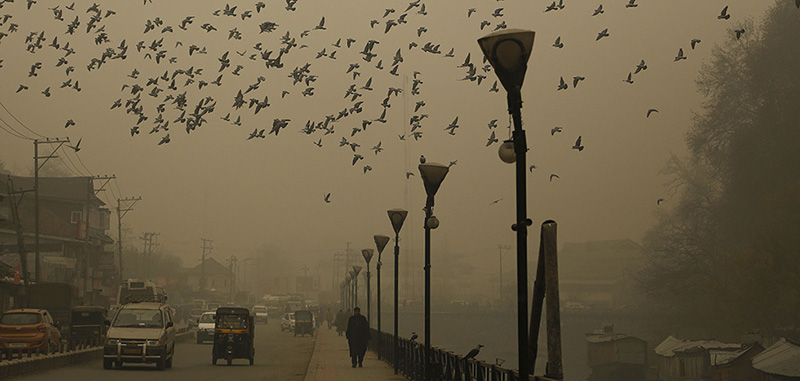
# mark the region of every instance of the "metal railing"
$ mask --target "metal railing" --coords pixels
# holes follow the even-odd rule
[[[472,359],[465,360],[462,356],[431,346],[431,380],[461,381],[515,381],[519,379],[518,371]],[[398,362],[397,366],[400,374],[413,381],[419,381],[424,380],[424,345],[404,338],[398,338]],[[394,366],[393,359],[394,336],[387,332],[383,332],[379,335],[376,329],[371,329],[372,339],[369,343],[369,349],[377,353],[382,360]]]

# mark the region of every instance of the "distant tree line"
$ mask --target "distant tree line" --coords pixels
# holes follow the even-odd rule
[[[675,324],[692,324],[713,335],[738,334],[752,329],[771,330],[799,329],[800,303],[800,13],[789,1],[780,1],[768,12],[760,27],[748,21],[735,29],[745,28],[745,33],[738,40],[732,29],[727,43],[714,49],[712,59],[702,70],[696,84],[706,99],[687,136],[690,155],[687,159],[672,158],[667,170],[672,175],[675,197],[655,227],[646,235],[644,242],[649,262],[639,278],[650,300],[675,316]]]

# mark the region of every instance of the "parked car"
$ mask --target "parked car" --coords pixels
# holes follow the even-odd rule
[[[254,306],[252,310],[252,313],[254,316],[255,323],[262,322],[265,324],[268,324],[268,311],[266,306]]]
[[[206,312],[208,312],[204,309],[200,309],[196,308],[191,310],[187,324],[189,328],[192,328],[197,327],[198,323],[198,319]]]
[[[106,335],[103,356],[103,369],[110,369],[115,365],[120,368],[124,362],[141,363],[155,363],[158,370],[172,367],[175,350],[175,331],[174,322],[169,307],[163,304],[151,302],[147,303],[132,303],[122,306],[111,321],[105,321],[109,328]]]
[[[201,344],[205,341],[213,341],[214,337],[215,327],[215,312],[204,312],[201,316],[197,322],[196,340],[197,344]]]
[[[37,349],[43,352],[48,353],[57,350],[60,344],[61,336],[60,330],[58,324],[53,321],[52,317],[48,311],[43,309],[32,309],[18,309],[6,311],[0,318],[0,350],[7,353],[14,350],[21,350],[25,351],[33,349]]]
[[[286,331],[294,332],[295,324],[295,314],[293,313],[285,313],[282,318],[281,321],[281,331],[287,330]]]

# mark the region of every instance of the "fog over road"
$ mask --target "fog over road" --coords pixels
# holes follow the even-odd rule
[[[122,380],[212,380],[246,379],[279,380],[293,381],[304,379],[314,347],[314,338],[307,336],[303,337],[280,331],[279,320],[273,320],[267,325],[256,325],[255,344],[256,356],[254,365],[250,367],[246,359],[235,359],[232,366],[227,366],[224,361],[218,361],[217,366],[211,365],[211,355],[212,345],[208,343],[199,345],[195,343],[193,333],[190,340],[183,339],[177,345],[173,368],[162,371],[157,371],[154,365],[125,364],[122,369],[104,370],[100,359],[71,367],[67,367],[17,378],[21,380],[40,380],[81,381],[105,379]]]

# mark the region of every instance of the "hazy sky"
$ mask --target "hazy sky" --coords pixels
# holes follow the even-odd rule
[[[639,0],[637,8],[625,8],[626,1],[564,1],[565,9],[544,13],[548,1],[425,1],[427,16],[412,8],[403,23],[384,33],[386,21],[400,17],[408,1],[338,1],[298,0],[292,13],[283,1],[269,0],[259,14],[255,12],[255,1],[238,2],[237,15],[252,9],[252,19],[212,15],[226,3],[217,1],[154,0],[144,6],[140,1],[103,1],[100,9],[117,11],[101,21],[110,43],[95,45],[96,32],[85,33],[90,1],[77,1],[72,12],[60,1],[64,21],[55,20],[47,2],[36,3],[29,11],[20,0],[0,7],[0,13],[13,15],[0,28],[6,34],[12,22],[20,29],[0,39],[0,100],[20,121],[43,136],[82,139],[80,159],[95,175],[116,174],[122,197],[140,196],[144,198],[123,222],[135,232],[159,231],[161,244],[193,265],[200,252],[201,237],[215,239],[216,255],[242,254],[266,243],[301,261],[326,259],[352,241],[354,249],[373,246],[372,235],[392,232],[385,210],[401,206],[412,212],[403,230],[403,240],[415,248],[415,261],[421,264],[423,188],[416,166],[421,153],[434,162],[457,161],[439,191],[435,211],[442,224],[433,234],[435,271],[447,271],[436,259],[446,252],[476,266],[496,262],[496,245],[514,243],[514,166],[499,161],[496,144],[486,148],[489,120],[498,119],[496,134],[501,141],[508,136],[505,91],[489,92],[496,75],[482,71],[481,56],[476,40],[504,21],[509,27],[535,30],[536,40],[523,91],[523,119],[530,147],[529,162],[537,167],[528,177],[529,215],[535,222],[529,242],[532,257],[538,242],[538,225],[547,218],[559,222],[559,242],[629,238],[637,240],[652,224],[659,208],[669,208],[673,199],[664,186],[668,178],[659,174],[671,154],[685,153],[683,137],[702,100],[693,82],[716,43],[726,43],[731,29],[749,17],[758,20],[773,1]],[[141,95],[149,120],[140,124],[141,134],[131,138],[130,129],[138,120],[122,108],[109,110],[114,100],[131,98],[130,88],[120,92],[123,84],[146,85],[146,79],[193,66],[205,70],[196,78],[211,82],[218,76],[219,58],[228,50],[232,66],[223,71],[222,86],[210,85],[198,91],[197,82],[183,89],[184,76],[177,76],[178,92],[165,91],[157,98]],[[208,122],[187,135],[183,125],[171,122],[181,113],[168,103],[163,117],[169,121],[170,144],[156,145],[167,132],[148,134],[164,94],[187,91],[189,114],[201,97],[212,96],[218,103]],[[308,120],[319,122],[353,104],[343,97],[351,83],[360,88],[372,76],[372,92],[361,90],[364,111],[336,121],[333,135],[299,133]],[[32,167],[33,144],[0,130],[0,159],[21,173]],[[284,68],[266,68],[260,58],[248,60],[257,42],[277,54],[280,39],[288,30],[299,46],[283,57]],[[256,115],[246,106],[236,111],[232,106],[236,92],[255,82],[259,75],[266,80],[244,99],[269,97],[270,106]],[[90,73],[85,67],[108,47],[116,48],[124,38],[129,46],[126,60],[112,60]],[[156,63],[134,47],[142,39],[146,45],[161,37],[168,57],[177,57],[177,63]],[[415,102],[425,100],[422,139],[397,138],[408,131]],[[315,95],[303,96],[304,85],[291,85],[290,71],[309,62]],[[375,122],[351,138],[351,129],[379,116],[389,87],[406,89],[400,96],[391,97],[385,124]],[[291,118],[290,125],[277,136],[245,140],[254,128],[270,130],[274,118]],[[458,67],[469,53],[484,82],[461,81],[467,70]],[[25,36],[45,30],[44,47],[35,53],[26,52]],[[66,66],[54,67],[65,52],[47,46],[55,38],[75,49]],[[353,151],[338,145],[343,136],[359,144],[363,160],[352,166]],[[77,68],[69,77],[80,82],[81,92],[60,87],[69,64]],[[370,38],[379,41],[373,51],[379,55],[369,64],[359,53]],[[643,58],[649,67],[628,84],[623,81]],[[392,59],[399,48],[403,57],[396,77],[389,74]],[[77,14],[82,22],[74,36],[63,33]],[[268,20],[279,25],[274,32],[259,34],[259,24]],[[440,46],[441,54],[424,53],[420,49],[427,41]],[[419,96],[410,94],[414,71],[422,81]],[[0,119],[33,137],[0,108]],[[229,113],[242,116],[242,127],[219,119]],[[457,115],[460,126],[453,137],[443,130]],[[158,17],[165,23],[144,35],[146,22]],[[205,46],[209,54],[188,56],[189,45]],[[177,26],[188,15],[196,16],[186,32]],[[299,36],[319,23],[324,15],[326,29]],[[351,63],[360,63],[358,79],[346,73]],[[718,13],[729,4],[730,21],[717,20]],[[32,64],[43,63],[36,77],[27,77]],[[234,27],[243,34],[241,40],[226,38]],[[611,36],[595,42],[596,34],[607,27]],[[571,85],[564,91],[556,91],[560,76]],[[580,135],[586,150],[569,149]],[[209,22],[219,30],[210,34],[199,28]],[[337,58],[314,58],[324,48]],[[672,62],[681,47],[689,59]],[[115,187],[103,197],[114,201],[119,190]],[[239,77],[230,74],[237,64],[244,66]],[[384,151],[376,155],[370,148],[381,142]],[[703,40],[694,51],[689,47],[692,38]],[[140,73],[138,81],[127,76],[135,67]],[[650,107],[660,111],[648,119],[644,116]],[[601,2],[606,13],[591,16]],[[587,77],[573,89],[572,77]],[[563,126],[563,132],[550,136],[553,126]],[[551,46],[560,35],[565,48]],[[348,50],[344,43],[348,37],[356,40]],[[77,125],[64,129],[66,120],[73,119]],[[323,202],[323,195],[330,192],[331,204]],[[15,93],[21,83],[30,90]],[[501,6],[503,17],[491,16]],[[160,33],[169,24],[175,32]],[[51,97],[40,94],[49,85]],[[64,154],[77,164],[75,153]],[[341,37],[341,49],[331,46]],[[443,57],[452,47],[455,57]],[[384,18],[386,8],[397,10]],[[492,24],[480,30],[483,19]],[[428,30],[417,38],[421,25]],[[322,149],[312,144],[322,138]],[[374,67],[382,59],[384,70]],[[667,199],[657,208],[657,198]],[[406,180],[406,171],[417,174]]]

